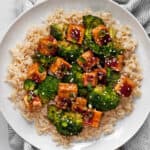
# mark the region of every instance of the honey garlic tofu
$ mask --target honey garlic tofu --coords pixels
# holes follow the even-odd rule
[[[77,84],[69,83],[59,83],[58,90],[58,94],[59,98],[69,99],[73,99],[77,97],[78,91],[78,89]]]
[[[114,70],[120,72],[122,70],[124,57],[123,55],[119,55],[116,57],[106,58],[105,61],[105,67],[109,67]]]
[[[100,111],[98,111],[94,110],[93,113],[93,118],[92,118],[90,126],[95,127],[93,128],[98,128],[99,127],[102,116],[103,113]]]
[[[82,112],[86,110],[87,110],[87,99],[86,99],[83,97],[77,97],[75,101],[72,105],[72,109],[73,111]]]
[[[49,69],[49,73],[54,75],[58,78],[62,78],[68,70],[70,70],[72,66],[66,61],[63,59],[59,57],[57,57],[53,64],[50,65]]]
[[[28,78],[33,80],[37,83],[41,82],[41,81],[45,80],[47,73],[44,68],[37,63],[34,63],[30,66],[29,67],[27,71],[27,74]]]
[[[90,110],[92,109],[88,109],[84,115],[83,117],[84,119],[84,124],[85,126],[89,126],[94,128],[98,128],[101,122],[102,117],[103,113],[102,111],[97,111],[96,109]]]
[[[102,68],[98,68],[93,71],[96,72],[98,79],[99,80],[101,84],[106,84],[106,73],[107,73],[106,69]]]
[[[71,104],[71,99],[61,98],[63,97],[56,96],[54,101],[55,101],[57,107],[64,110],[70,109],[72,102]]]
[[[83,74],[83,85],[85,86],[89,86],[89,85],[93,86],[93,87],[97,85],[98,81],[97,74],[97,72],[96,72],[92,71],[94,72],[84,73]]]
[[[135,86],[135,83],[129,78],[125,76],[122,76],[120,79],[120,81],[118,83],[115,87],[115,91],[120,95],[125,97],[129,97],[131,94]]]
[[[89,50],[85,52],[77,59],[77,63],[81,66],[79,67],[82,67],[84,71],[88,71],[89,70],[93,68],[91,67],[93,67],[99,63],[99,58],[94,56],[93,52]]]
[[[106,45],[107,45],[107,42],[108,44],[111,40],[111,38],[108,31],[107,27],[104,25],[99,25],[99,26],[93,29],[92,32],[93,37],[95,41],[99,46]]]
[[[24,103],[27,110],[31,112],[34,111],[39,111],[42,107],[42,103],[41,99],[37,96],[32,96],[32,97],[29,95],[25,95],[24,99]]]
[[[47,56],[51,55],[55,55],[57,48],[57,40],[52,36],[48,36],[41,38],[39,41],[38,49],[37,50],[42,54]]]
[[[82,44],[84,37],[85,30],[83,25],[71,24],[70,24],[68,28],[67,35],[67,40],[74,43]]]

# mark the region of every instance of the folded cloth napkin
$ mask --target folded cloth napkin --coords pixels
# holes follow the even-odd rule
[[[139,21],[144,27],[148,34],[150,34],[150,0],[113,0],[117,2],[118,2],[121,6],[125,8],[133,14]],[[150,148],[150,114],[149,116],[142,128],[140,130],[132,139],[119,149],[120,150],[149,150]],[[10,126],[8,126],[9,140],[10,145],[12,149],[13,150],[38,150],[25,141],[14,132]],[[33,6],[35,3],[43,1],[41,0],[20,0],[20,1],[16,10],[16,13],[19,14],[23,11]]]

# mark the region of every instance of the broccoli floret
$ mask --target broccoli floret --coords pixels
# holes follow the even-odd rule
[[[99,52],[97,52],[97,54],[102,55],[105,57],[115,56],[119,56],[117,55],[122,54],[123,50],[121,49],[116,48],[113,43],[108,43],[110,44],[104,45],[101,47],[100,48]],[[95,52],[96,54],[96,51]]]
[[[26,79],[24,82],[24,89],[28,91],[31,91],[35,89],[36,85],[36,84],[33,80],[29,79]]]
[[[83,86],[82,77],[82,70],[80,66],[76,64],[72,64],[72,67],[68,75],[65,76],[63,80],[64,82],[75,83],[79,86],[77,87],[82,87]]]
[[[104,24],[104,21],[100,18],[96,16],[88,15],[84,16],[83,17],[83,23],[86,28],[94,28],[101,24]]]
[[[66,35],[67,25],[65,24],[52,24],[50,27],[50,34],[58,40],[64,40]]]
[[[40,65],[38,71],[41,73],[45,72],[45,69],[43,65]]]
[[[45,80],[40,84],[39,83],[38,89],[38,93],[40,97],[41,98],[43,103],[49,102],[48,101],[53,99],[57,93],[57,92],[59,81],[58,79],[52,76],[47,76]]]
[[[76,63],[73,63],[72,66],[71,71],[74,72],[78,72],[82,73],[83,72],[81,67]]]
[[[62,110],[58,109],[55,105],[50,105],[49,107],[48,105],[47,115],[48,119],[55,125],[57,124],[62,116],[63,113]]]
[[[107,84],[109,87],[112,87],[116,84],[120,77],[120,74],[118,72],[114,71],[110,68],[105,69],[107,70],[106,76]]]
[[[56,59],[56,57],[50,56],[46,56],[42,54],[38,53],[36,53],[33,57],[33,59],[34,61],[39,63],[44,66],[47,67]]]
[[[84,45],[86,49],[90,49],[96,54],[101,57],[118,56],[116,55],[122,54],[123,50],[121,49],[116,48],[113,44],[114,43],[109,43],[106,45],[100,46],[95,43],[92,39],[92,37],[89,37],[92,35],[88,34],[90,31],[87,31],[87,36],[85,33],[85,36]]]
[[[63,135],[68,136],[77,135],[82,131],[83,125],[83,120],[81,114],[77,113],[69,112],[65,112],[63,116],[60,119],[56,126],[58,132]]]
[[[58,55],[65,58],[66,60],[70,61],[74,61],[83,53],[83,49],[77,45],[76,44],[72,44],[68,42],[64,41],[60,41],[59,43],[58,41],[58,46],[59,50],[58,51]]]
[[[63,135],[67,136],[76,135],[82,131],[83,126],[83,122],[82,115],[78,113],[70,112],[66,112],[59,109],[55,106],[53,105],[52,105],[48,106],[48,108],[47,115],[49,120],[55,125],[58,132]]]
[[[115,91],[110,88],[101,87],[97,87],[89,94],[88,99],[88,104],[92,105],[92,107],[97,109],[98,110],[103,111],[107,111],[113,109],[114,109],[118,106],[120,99],[118,95]]]

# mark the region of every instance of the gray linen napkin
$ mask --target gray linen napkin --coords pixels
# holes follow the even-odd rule
[[[117,2],[121,5],[121,6],[125,8],[133,14],[139,21],[143,26],[149,35],[150,33],[150,0],[113,0]],[[137,134],[129,141],[123,146],[118,150],[149,150],[150,148],[150,114],[148,118],[146,121],[143,126]],[[8,126],[9,140],[10,145],[12,149],[13,150],[38,150],[25,141],[14,132],[10,126]],[[16,11],[19,14],[26,9],[30,8],[31,7],[38,1],[38,2],[43,0],[20,0],[19,6]]]

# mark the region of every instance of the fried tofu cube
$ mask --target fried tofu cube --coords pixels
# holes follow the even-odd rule
[[[87,100],[85,98],[81,97],[77,97],[75,101],[72,105],[72,110],[75,111],[81,112],[87,109]]]
[[[59,82],[58,93],[59,98],[72,99],[76,98],[78,92],[78,88],[76,84],[70,83],[60,83]]]
[[[29,95],[26,95],[24,98],[24,103],[27,110],[31,112],[36,111],[37,111],[42,107],[42,103],[40,98],[37,96],[33,97]]]
[[[84,71],[88,71],[89,70],[97,64],[99,63],[99,58],[95,57],[92,51],[90,50],[87,51],[80,56],[77,60],[77,63],[82,67]]]
[[[111,41],[111,36],[110,38],[109,33],[106,26],[102,25],[99,25],[99,26],[93,29],[92,32],[93,37],[95,42],[100,46],[105,45],[109,42]]]
[[[123,57],[124,59],[123,55],[118,55],[116,59],[116,57],[106,58],[105,61],[105,66],[108,67],[109,67],[116,71],[120,72],[122,70],[123,64]]]
[[[86,113],[83,114],[84,121],[84,125],[86,126],[90,126],[96,128],[98,128],[100,124],[102,116],[103,113],[101,111],[93,110],[89,109],[91,110],[87,110]]]
[[[132,92],[134,87],[135,87],[135,83],[129,78],[125,76],[122,76],[119,81],[115,87],[115,91],[120,95],[125,97],[129,97],[130,96]]]
[[[83,25],[71,24],[70,24],[68,28],[67,35],[67,40],[74,43],[82,44],[83,39],[84,37],[85,29]]]
[[[36,82],[38,83],[44,80],[45,80],[47,74],[46,71],[41,72],[39,71],[40,69],[39,70],[40,66],[38,63],[34,63],[30,66],[29,67],[27,71],[27,74],[28,78],[32,79]]]
[[[35,97],[33,97],[32,104],[32,109],[34,110],[38,110],[42,107],[42,103],[40,98],[37,96]]]
[[[106,77],[106,69],[102,68],[98,68],[94,70],[97,74],[99,80],[102,80],[105,75]]]
[[[90,85],[94,87],[95,86],[96,86],[98,82],[97,73],[93,71],[94,72],[84,73],[83,74],[83,85],[86,86]]]
[[[61,78],[65,75],[66,71],[67,71],[72,67],[68,62],[61,58],[57,57],[53,64],[50,65],[49,70],[50,73],[55,75],[59,78]]]
[[[102,116],[103,113],[99,111],[94,110],[93,113],[93,117],[91,121],[91,125],[89,125],[95,128],[98,128],[101,120]]]
[[[71,100],[71,99],[64,98],[57,96],[55,98],[56,105],[58,108],[66,110],[66,109],[71,108],[71,103],[72,105]]]
[[[42,54],[47,56],[51,55],[55,55],[57,48],[57,40],[52,36],[48,36],[41,38],[39,41],[38,47],[38,51]]]

